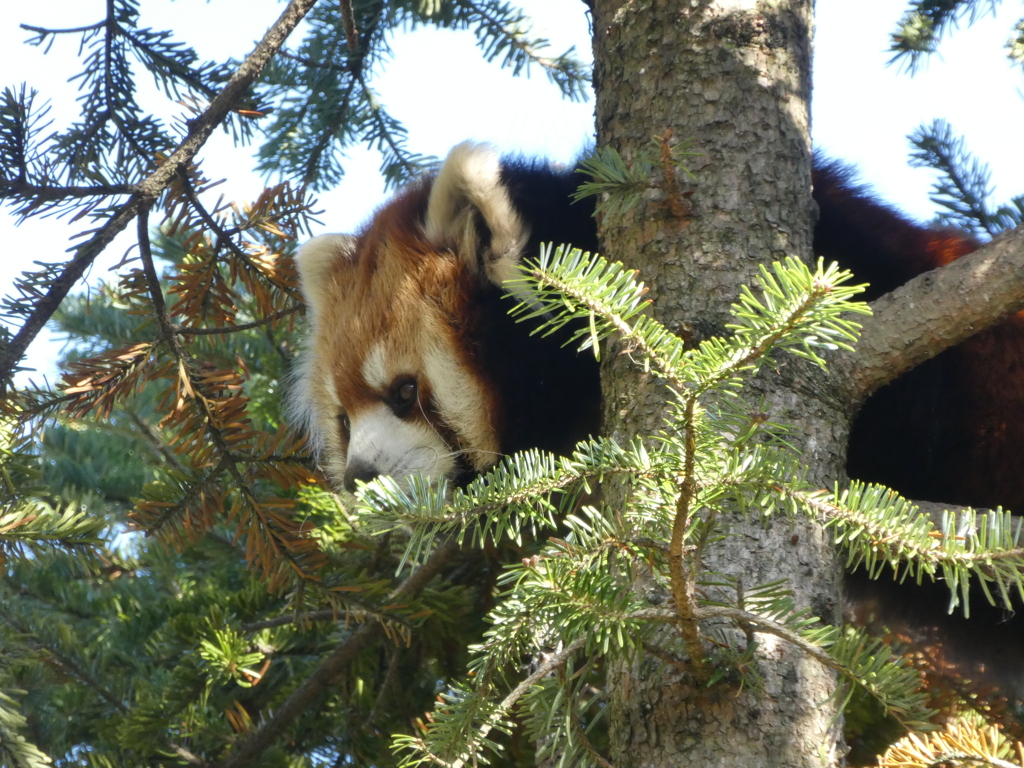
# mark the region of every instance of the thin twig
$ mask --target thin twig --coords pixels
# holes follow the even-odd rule
[[[690,520],[691,506],[696,490],[695,466],[696,442],[694,425],[695,399],[691,398],[686,402],[684,456],[684,474],[678,486],[678,494],[669,549],[670,584],[678,614],[680,631],[692,664],[694,677],[700,682],[706,681],[710,673],[705,662],[703,646],[698,623],[695,617],[695,574],[699,569],[699,563],[687,563],[684,543]]]
[[[830,656],[827,651],[807,640],[798,633],[782,624],[767,618],[735,608],[724,606],[705,606],[696,608],[694,612],[695,618],[702,621],[707,619],[724,618],[748,625],[758,632],[774,635],[793,645],[828,668],[832,669],[847,677],[851,676],[851,670]],[[646,620],[660,620],[668,622],[677,622],[677,615],[672,609],[648,609],[631,613],[628,618]]]
[[[135,186],[128,184],[99,184],[84,186],[61,186],[45,184],[33,184],[20,179],[0,181],[0,199],[16,196],[30,198],[34,201],[53,202],[68,199],[124,195],[130,194],[135,191]]]
[[[192,336],[230,334],[272,324],[283,317],[305,309],[303,305],[297,305],[281,310],[260,320],[218,328],[199,328],[175,325],[173,330],[176,334]]]
[[[499,721],[503,713],[507,712],[537,683],[565,663],[567,659],[583,647],[587,638],[583,635],[549,656],[536,668],[534,672],[522,681],[499,703],[485,723],[479,727],[475,736],[471,738],[467,745],[467,751],[471,753],[475,746],[484,740]],[[429,751],[422,740],[415,740],[421,750],[436,763],[440,765],[449,765],[449,768],[463,768],[468,762],[475,765],[471,758],[460,758],[449,764]]]
[[[187,470],[179,458],[161,437],[154,427],[146,421],[137,413],[131,409],[121,408],[123,412],[127,414],[154,451],[170,464],[174,469],[185,474]]]
[[[161,331],[161,336],[165,342],[176,347],[176,338],[173,324],[170,320],[167,310],[160,279],[156,271],[154,259],[152,255],[148,221],[150,206],[145,204],[139,208],[137,219],[137,233],[140,257],[152,300],[156,318]]]
[[[341,17],[344,29],[348,51],[349,59],[353,60],[361,58],[361,51],[359,43],[359,33],[356,25],[353,8],[351,0],[339,0],[340,4]]]
[[[570,721],[571,725],[576,733],[576,737],[584,749],[597,764],[603,768],[616,768],[613,764],[606,759],[600,753],[593,745],[590,741],[579,719],[579,713],[576,701],[577,697],[569,695],[569,691],[565,690],[565,702],[569,712]],[[584,669],[580,674],[585,674],[592,660],[587,663]]]
[[[247,253],[233,241],[233,237],[227,233],[221,222],[208,212],[200,200],[197,192],[186,173],[182,173],[181,177],[182,187],[186,197],[207,227],[211,231],[217,236],[218,245],[223,244],[238,258],[246,262],[251,261]]]
[[[99,30],[106,26],[106,20],[94,24],[80,27],[53,29],[33,26],[26,24],[19,24],[20,28],[37,34],[41,36],[63,34],[79,33]]]

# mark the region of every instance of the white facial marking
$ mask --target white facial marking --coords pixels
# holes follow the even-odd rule
[[[385,353],[383,345],[378,343],[371,348],[364,361],[362,371],[364,381],[371,387],[378,390],[384,389],[390,380],[385,363]]]
[[[326,381],[326,390],[330,403],[334,406],[336,411],[340,412],[342,408],[341,402],[336,390],[335,382],[329,378]]]
[[[405,478],[417,474],[427,477],[435,478],[453,474],[457,466],[451,449],[430,426],[422,423],[405,421],[395,416],[387,406],[382,404],[360,414],[351,421],[351,433],[347,460],[349,464],[360,464],[374,468],[379,474],[393,477],[400,482]]]
[[[424,350],[423,366],[432,391],[435,404],[447,424],[461,437],[470,461],[476,469],[481,470],[493,464],[498,458],[498,443],[488,418],[486,397],[478,380],[462,366],[451,352],[436,344],[432,344]]]

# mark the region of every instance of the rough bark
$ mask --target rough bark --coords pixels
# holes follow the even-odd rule
[[[1019,227],[1001,235],[977,251],[942,268],[925,273],[872,303],[873,316],[862,322],[862,336],[854,355],[839,355],[832,372],[848,389],[850,402],[861,402],[880,387],[942,351],[989,327],[1024,308],[1024,228]]]
[[[811,0],[709,2],[705,0],[597,0],[594,12],[598,144],[615,146],[627,160],[670,128],[674,139],[691,139],[700,156],[692,159],[693,180],[684,179],[690,211],[685,218],[663,193],[653,192],[623,221],[600,228],[604,252],[637,268],[650,287],[657,318],[695,341],[721,331],[740,285],[750,284],[758,265],[793,254],[809,259],[814,210],[811,199],[809,127]],[[703,690],[684,674],[647,656],[627,669],[611,670],[613,763],[618,766],[698,765],[703,766],[816,766],[836,764],[842,758],[834,710],[826,701],[834,683],[831,673],[774,638],[760,638],[757,671],[764,681],[760,691],[722,683]],[[831,621],[838,601],[838,568],[826,537],[814,526],[793,527],[777,518],[770,527],[737,519],[730,521],[732,535],[704,560],[709,569],[739,576],[747,586],[787,577],[800,601]],[[839,394],[828,377],[795,365],[765,388],[774,418],[792,423],[812,479],[823,482],[840,474],[849,416],[836,406]],[[604,371],[606,431],[620,441],[657,427],[664,395],[654,379],[639,379],[627,356],[612,353]]]

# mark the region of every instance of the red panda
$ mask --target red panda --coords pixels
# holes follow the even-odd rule
[[[324,235],[301,247],[297,259],[302,291],[308,304],[311,333],[300,369],[294,410],[306,426],[319,459],[333,485],[350,489],[379,475],[443,477],[458,485],[490,467],[502,456],[531,447],[566,454],[577,441],[599,430],[601,407],[599,372],[593,357],[563,346],[564,336],[538,337],[510,319],[502,283],[523,256],[537,254],[541,242],[570,243],[585,250],[597,251],[593,201],[569,202],[581,178],[571,170],[502,159],[487,146],[464,143],[454,148],[436,176],[413,183],[383,207],[357,235]],[[852,429],[848,469],[852,477],[888,484],[914,499],[1024,509],[1024,471],[1016,465],[1024,439],[1024,318],[1016,316],[946,352],[880,391],[865,404]],[[869,300],[978,247],[974,241],[952,231],[926,228],[910,222],[857,188],[845,168],[816,159],[814,194],[820,213],[814,239],[814,253],[852,270],[856,278],[870,282]],[[977,630],[967,624],[959,629],[960,659],[973,654]],[[947,596],[941,587],[934,594],[930,616],[944,616]],[[1019,686],[1024,676],[1012,663],[1002,671]],[[878,590],[859,599],[862,606],[874,601]],[[988,655],[1004,663],[1005,649]]]
[[[495,463],[499,456],[532,447],[563,453],[600,426],[600,390],[595,360],[562,347],[563,337],[539,338],[509,319],[501,285],[522,256],[536,254],[541,242],[569,243],[587,250],[597,250],[592,201],[569,202],[581,178],[571,170],[502,160],[488,146],[465,143],[454,148],[437,175],[410,185],[381,209],[357,236],[325,235],[308,242],[297,255],[301,284],[310,312],[312,332],[295,402],[329,478],[341,488],[384,474],[399,478],[420,474],[461,482]],[[1024,437],[1024,320],[1020,314],[950,350],[880,391],[865,404],[853,427],[848,457],[851,477],[888,484],[913,499],[1024,509],[1024,472],[1015,465]],[[867,298],[873,299],[921,273],[976,249],[978,243],[953,231],[918,227],[852,184],[849,171],[816,158],[813,193],[821,214],[814,235],[814,252],[853,271],[857,279],[871,282]]]
[[[579,440],[596,431],[600,418],[600,385],[596,360],[563,348],[564,336],[536,337],[511,319],[501,285],[524,254],[537,253],[542,242],[568,242],[593,252],[597,247],[592,204],[571,205],[569,196],[577,184],[571,174],[539,165],[503,163],[489,147],[467,143],[454,147],[437,176],[414,183],[383,207],[357,236],[325,235],[302,246],[296,262],[311,321],[311,335],[299,378],[296,407],[331,482],[349,489],[378,475],[445,477],[459,484],[494,464],[502,455],[534,447],[566,454]]]

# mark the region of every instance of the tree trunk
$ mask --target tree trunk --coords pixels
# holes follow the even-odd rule
[[[594,10],[595,68],[598,145],[616,147],[627,162],[670,129],[672,141],[692,140],[691,179],[678,177],[684,193],[674,197],[662,183],[622,220],[601,226],[603,252],[640,270],[660,321],[697,341],[722,331],[740,286],[751,283],[759,265],[793,254],[809,260],[814,208],[811,198],[809,116],[812,0],[767,1],[596,0]],[[608,671],[612,698],[612,756],[615,766],[820,766],[841,763],[842,752],[834,706],[827,699],[834,686],[833,674],[780,642],[759,635],[756,669],[764,683],[758,689],[719,682],[707,689],[647,654],[628,668]],[[759,521],[730,520],[730,536],[705,557],[706,570],[730,574],[749,587],[782,578],[788,579],[799,605],[810,605],[825,621],[835,621],[840,572],[828,539],[816,525],[791,525],[779,516],[766,529]],[[796,425],[793,440],[804,455],[811,480],[823,483],[841,473],[850,409],[838,407],[828,377],[784,359],[763,377],[772,419]],[[612,350],[604,371],[606,432],[620,441],[656,429],[663,411],[664,394],[654,377],[640,378],[629,357]],[[613,504],[615,488],[605,491]]]

